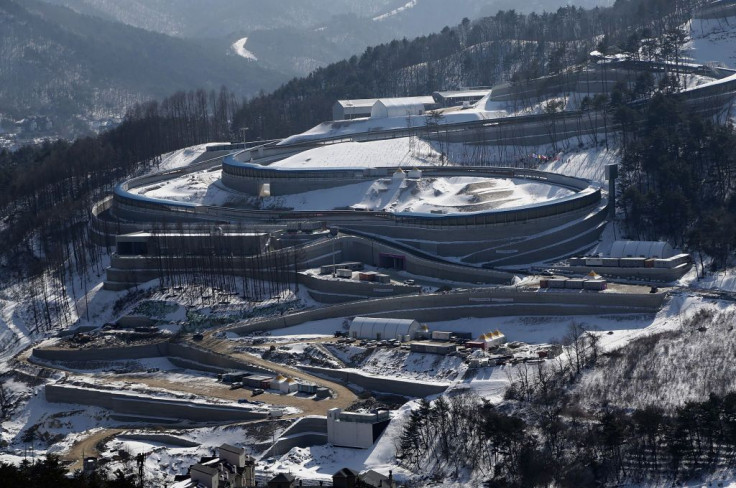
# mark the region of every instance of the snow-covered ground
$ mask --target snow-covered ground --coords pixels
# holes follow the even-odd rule
[[[148,197],[202,204],[222,206],[258,205],[262,208],[288,208],[299,210],[350,209],[397,212],[442,213],[483,211],[521,206],[560,198],[573,194],[569,189],[515,179],[490,179],[474,177],[430,178],[383,178],[372,181],[290,195],[257,199],[227,189],[221,183],[219,170],[195,172],[185,176],[152,185],[138,188],[130,191]],[[327,146],[332,157],[344,146],[349,154],[354,149],[349,143]],[[315,148],[313,156],[316,165],[321,163],[320,150]],[[391,147],[385,149],[387,158],[391,158]],[[313,158],[306,158],[305,164]]]
[[[510,179],[490,179],[465,177],[451,178],[423,178],[419,180],[390,178],[287,196],[263,198],[263,207],[288,208],[300,210],[350,209],[394,212],[443,213],[484,211],[491,209],[515,207],[560,198],[573,193],[569,190],[542,184]]]
[[[433,148],[429,143],[417,137],[404,137],[400,138],[377,141],[357,142],[351,141],[322,146],[304,151],[271,164],[272,167],[285,168],[339,168],[356,167],[360,168],[383,167],[405,167],[409,169],[415,166],[435,165],[440,163],[440,153]]]
[[[258,59],[254,54],[245,47],[248,39],[248,37],[244,37],[236,41],[231,45],[231,49],[238,55],[246,59],[253,61],[257,61]]]
[[[192,146],[178,150],[162,155],[160,164],[154,168],[155,172],[162,171],[166,171],[181,168],[189,165],[192,163],[205,153],[208,146],[214,145],[227,144],[222,142],[216,142]]]
[[[690,39],[685,47],[685,53],[692,61],[701,64],[714,64],[731,68],[736,67],[736,16],[722,19],[693,19],[687,27],[690,33]]]

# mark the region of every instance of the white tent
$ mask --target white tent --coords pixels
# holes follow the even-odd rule
[[[371,109],[371,118],[404,117],[414,115],[422,115],[425,111],[427,107],[431,107],[435,105],[434,99],[430,96],[424,96],[420,97],[390,98],[377,100]]]
[[[408,319],[375,318],[363,317],[355,317],[350,326],[349,335],[354,338],[361,339],[381,340],[390,339],[399,339],[407,335],[414,337],[420,329],[420,324],[416,320]]]
[[[615,258],[641,257],[648,258],[658,258],[662,259],[674,256],[676,252],[669,243],[660,241],[615,241],[611,247],[610,257]]]

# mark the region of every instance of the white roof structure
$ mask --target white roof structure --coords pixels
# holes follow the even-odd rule
[[[333,106],[333,120],[339,120],[359,118],[369,117],[373,106],[376,103],[377,99],[354,99],[350,100],[337,100]]]
[[[415,320],[409,319],[376,318],[364,317],[355,317],[351,323],[349,332],[350,337],[361,339],[381,340],[388,339],[395,339],[401,336],[409,335],[413,338],[420,329],[420,324]]]
[[[439,96],[446,99],[452,98],[456,98],[475,97],[481,98],[487,95],[491,90],[491,88],[487,88],[483,89],[474,89],[451,91],[440,91],[434,92]]]
[[[433,97],[429,96],[421,96],[419,97],[393,98],[380,99],[375,102],[371,111],[371,118],[403,117],[413,115],[422,115],[425,111],[425,106],[434,106],[436,103]]]
[[[676,252],[669,243],[660,241],[615,241],[612,246],[610,253],[610,257],[615,258],[639,257],[650,258],[658,258],[662,259],[674,256]]]
[[[335,102],[345,108],[372,108],[378,99],[353,99],[351,100],[339,100]]]

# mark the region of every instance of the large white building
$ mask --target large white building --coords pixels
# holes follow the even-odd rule
[[[433,97],[429,96],[421,96],[419,97],[391,98],[380,99],[376,101],[372,108],[370,118],[378,118],[401,117],[421,115],[430,110],[438,107]]]
[[[403,340],[407,335],[413,340],[421,329],[421,325],[415,320],[409,319],[376,318],[366,317],[355,317],[351,323],[349,331],[349,336],[353,338],[360,339],[379,340],[396,339]]]

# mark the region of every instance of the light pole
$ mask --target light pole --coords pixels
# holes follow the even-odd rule
[[[243,149],[247,148],[246,147],[246,138],[245,136],[248,129],[249,131],[249,127],[242,127],[238,130],[242,133],[241,134],[243,141]]]
[[[337,227],[331,227],[330,229],[330,233],[332,240],[332,275],[334,279],[336,275],[335,250],[335,241],[339,231]]]

